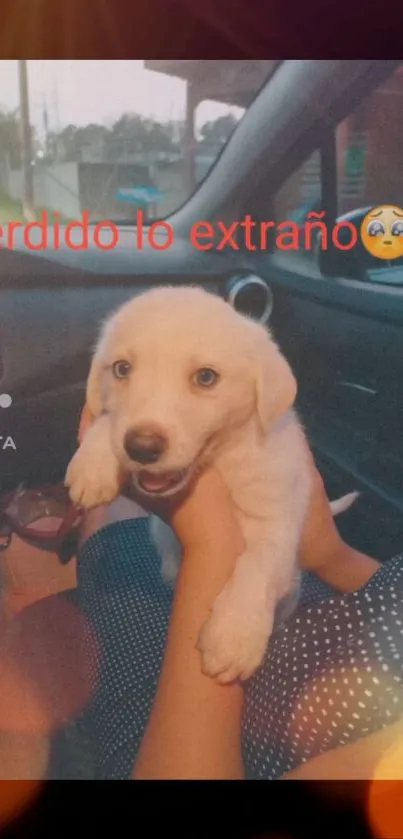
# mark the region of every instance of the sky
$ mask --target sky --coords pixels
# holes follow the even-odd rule
[[[185,106],[185,81],[143,69],[143,60],[29,60],[27,64],[29,82],[30,118],[40,136],[44,130],[44,102],[47,107],[49,130],[57,130],[70,123],[81,125],[96,121],[109,126],[124,113],[133,112],[162,121],[183,119]],[[13,60],[0,60],[0,108],[12,109],[18,107],[18,62]],[[199,105],[196,114],[196,130],[205,122],[228,112],[241,113],[239,109],[211,102],[204,102]]]

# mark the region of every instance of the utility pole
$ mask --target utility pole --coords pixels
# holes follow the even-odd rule
[[[23,210],[24,216],[29,220],[35,219],[34,206],[34,191],[32,157],[32,142],[29,112],[29,98],[28,85],[27,60],[18,60],[19,89],[20,103],[20,122],[22,153],[23,179]]]
[[[195,118],[195,110],[200,101],[200,93],[193,81],[188,81],[186,85],[186,103],[185,120],[183,142],[183,153],[184,181],[187,197],[190,197],[194,190],[196,185],[195,171],[196,157]]]

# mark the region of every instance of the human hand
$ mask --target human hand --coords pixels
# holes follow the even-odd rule
[[[213,467],[207,467],[198,477],[184,499],[167,511],[167,517],[184,549],[194,549],[209,545],[217,547],[221,545],[223,549],[231,548],[240,554],[245,547],[234,504],[229,491],[219,473]]]
[[[310,468],[312,475],[312,491],[300,547],[300,560],[302,567],[308,570],[315,570],[342,554],[348,547],[343,541],[337,529],[323,480],[315,464],[312,456],[309,451]]]

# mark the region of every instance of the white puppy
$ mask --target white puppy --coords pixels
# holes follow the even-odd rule
[[[223,682],[248,678],[261,663],[272,631],[276,605],[294,590],[298,580],[298,547],[310,497],[311,481],[307,447],[302,429],[292,408],[296,394],[296,383],[289,366],[266,329],[238,312],[217,296],[193,287],[163,287],[138,295],[105,323],[92,364],[87,387],[87,403],[96,420],[69,466],[65,480],[74,502],[88,508],[112,501],[119,494],[122,474],[130,473],[137,490],[145,496],[170,495],[183,491],[200,468],[213,461],[231,492],[247,549],[237,560],[235,572],[213,605],[211,616],[201,630],[199,642],[205,672]],[[166,525],[153,523],[152,532],[164,555],[163,571],[166,578],[174,579],[178,565],[178,545]]]

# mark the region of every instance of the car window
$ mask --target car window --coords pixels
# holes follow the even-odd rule
[[[403,66],[399,65],[395,72],[375,88],[338,126],[336,136],[337,198],[338,218],[355,227],[357,234],[357,244],[350,250],[331,254],[333,271],[348,278],[388,284],[403,284],[403,209],[403,158],[403,147],[401,141],[403,126]]]
[[[274,203],[277,234],[273,249],[276,256],[289,261],[292,255],[308,260],[323,274],[386,284],[403,284],[403,182],[403,108],[403,67],[401,64],[394,73],[360,101],[354,110],[336,127],[333,145],[329,136],[325,163],[321,163],[321,152],[317,150],[290,176],[277,192]],[[289,240],[279,239],[278,233],[288,219]],[[329,164],[335,173],[334,182],[326,176],[326,168]],[[331,217],[323,210],[330,205],[335,209]],[[395,208],[390,210],[376,210],[383,206]],[[374,218],[366,216],[374,211]]]
[[[358,106],[337,128],[336,137],[338,177],[338,209],[340,215],[358,209],[386,204],[403,205],[403,67],[401,64],[394,73],[384,81],[368,96],[364,98]]]
[[[0,65],[0,220],[20,218],[25,197],[27,173],[31,183],[29,199],[36,213],[44,209],[66,220],[78,219],[85,210],[92,219],[134,220],[140,208],[145,219],[165,217],[182,205],[210,170],[251,102],[278,62],[271,60],[250,61],[154,60],[112,61],[54,60],[2,61]]]

